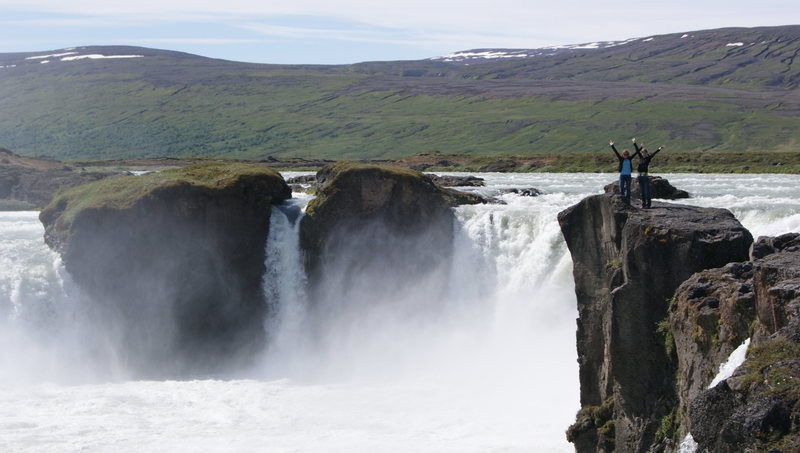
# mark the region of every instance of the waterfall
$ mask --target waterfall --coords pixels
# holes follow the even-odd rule
[[[304,209],[310,198],[304,197],[297,198],[298,194],[293,198],[281,205],[272,207],[266,253],[266,273],[263,279],[264,292],[269,306],[268,316],[265,322],[265,329],[269,337],[270,355],[288,356],[298,345],[294,342],[300,337],[308,305],[306,290],[307,281],[299,244],[299,233],[300,221],[304,214]]]
[[[100,378],[119,377],[123,375],[116,353],[106,340],[109,328],[92,319],[91,307],[64,268],[59,255],[48,248],[43,242],[43,228],[38,219],[38,212],[0,212],[0,341],[5,347],[0,350],[0,383],[17,384],[40,380],[71,382],[87,382]]]
[[[385,451],[398,452],[573,451],[564,434],[580,405],[575,343],[576,306],[570,259],[556,221],[556,214],[614,179],[609,175],[565,174],[484,174],[487,193],[506,187],[537,187],[546,193],[537,197],[499,195],[506,204],[456,207],[452,255],[429,275],[411,279],[391,267],[370,270],[352,289],[330,284],[330,291],[315,299],[305,292],[306,278],[298,245],[298,227],[307,195],[272,209],[263,289],[272,309],[264,322],[271,343],[252,371],[232,370],[225,380],[141,381],[126,379],[123,359],[109,340],[115,328],[96,315],[70,279],[58,257],[42,242],[43,229],[35,213],[0,213],[0,413],[6,450],[60,452],[68,444],[74,450],[131,452],[161,448],[173,451],[207,450],[220,452],[257,450],[268,444],[276,451]],[[733,209],[755,234],[777,234],[797,229],[800,197],[796,176],[747,176],[747,191],[742,189],[743,175],[670,175],[670,181],[697,196],[682,202]]]
[[[504,204],[456,207],[452,254],[444,266],[434,268],[424,276],[409,277],[398,271],[409,267],[397,262],[389,269],[365,269],[363,278],[347,279],[335,269],[329,271],[327,289],[313,301],[299,289],[306,281],[296,249],[298,230],[283,206],[273,208],[267,258],[268,270],[264,290],[277,304],[267,326],[274,341],[261,363],[264,375],[308,382],[357,382],[361,388],[391,388],[393,393],[433,392],[445,411],[468,404],[470,413],[492,427],[502,423],[520,445],[533,442],[558,451],[564,447],[563,433],[579,408],[574,326],[576,312],[569,255],[554,216],[569,201],[558,195],[536,199],[510,195]],[[383,292],[385,278],[398,283],[391,293]],[[393,255],[394,260],[413,259],[417,253]],[[347,263],[360,259],[356,256],[341,261]]]

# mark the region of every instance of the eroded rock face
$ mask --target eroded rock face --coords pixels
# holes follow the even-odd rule
[[[677,402],[674,379],[676,366],[673,356],[665,350],[664,339],[656,332],[658,323],[666,318],[668,301],[680,284],[695,272],[747,259],[752,236],[727,210],[676,205],[654,205],[655,209],[641,210],[625,206],[616,195],[598,195],[587,198],[559,214],[558,219],[572,257],[579,313],[577,339],[582,407],[590,412],[593,407],[612,406],[612,414],[599,425],[595,422],[569,429],[569,437],[579,451],[608,451],[645,452],[655,443],[657,430],[662,418],[669,415]]]
[[[773,238],[759,238],[752,248],[753,262],[731,263],[724,267],[695,274],[678,289],[670,311],[670,321],[677,349],[680,404],[678,412],[681,434],[691,432],[701,451],[720,452],[765,451],[800,451],[800,252],[794,243],[798,235],[793,233]],[[749,337],[753,337],[747,359],[732,377],[710,389],[706,389],[733,348]]]
[[[771,254],[786,250],[787,251],[796,251],[800,250],[800,233],[788,233],[775,237],[759,237],[754,243],[751,249],[750,255],[752,260],[759,259]]]
[[[319,267],[320,261],[341,255],[342,247],[356,238],[358,243],[350,244],[364,249],[364,262],[370,257],[389,256],[398,251],[399,241],[415,242],[418,237],[430,239],[430,253],[424,249],[418,250],[421,255],[414,265],[423,263],[443,247],[451,247],[454,216],[451,207],[460,204],[476,203],[481,201],[479,197],[438,186],[422,173],[407,169],[343,163],[325,167],[317,173],[317,197],[309,203],[301,225],[301,247],[305,251],[311,280]]]
[[[390,311],[395,318],[415,317],[429,310],[436,310],[445,292],[452,262],[455,217],[452,207],[458,204],[478,202],[478,198],[438,186],[425,176],[412,170],[387,167],[342,164],[321,170],[317,175],[318,197],[310,202],[300,225],[301,247],[305,254],[313,316],[325,320],[320,329],[322,336],[333,326],[339,326],[354,335],[373,326],[352,326],[347,313],[358,312],[360,318],[373,319],[378,326]]]
[[[98,325],[105,329],[130,369],[144,376],[170,376],[210,372],[223,368],[260,345],[264,335],[262,321],[267,306],[261,287],[271,204],[279,203],[292,195],[278,173],[258,167],[241,165],[225,166],[204,165],[144,176],[132,176],[109,179],[73,189],[55,200],[39,216],[45,226],[47,244],[61,252],[66,267],[75,281],[91,299]]]
[[[705,391],[718,371],[719,365],[725,362],[731,353],[749,337],[751,326],[755,318],[755,295],[752,284],[753,266],[750,262],[728,264],[721,268],[702,271],[692,276],[678,288],[670,308],[669,321],[675,344],[678,361],[677,376],[678,380],[679,408],[677,412],[684,435],[688,428],[688,405]]]

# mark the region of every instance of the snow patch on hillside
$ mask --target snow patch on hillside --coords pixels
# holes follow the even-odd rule
[[[78,52],[67,52],[63,53],[53,54],[37,56],[26,57],[25,60],[30,60],[45,59],[62,57],[75,54]]]
[[[38,55],[26,57],[25,60],[32,63],[37,62],[44,64],[56,61],[68,62],[69,61],[75,61],[87,59],[117,59],[140,58],[144,57],[144,55],[108,55],[93,53],[95,54],[81,54],[78,50],[71,48],[64,52],[55,53],[44,55]],[[12,66],[3,66],[7,68]]]
[[[529,58],[554,55],[561,51],[580,50],[589,50],[602,49],[627,44],[636,40],[639,38],[622,41],[606,41],[554,46],[535,49],[485,49],[462,51],[431,58],[428,60],[451,62],[461,62],[471,60],[484,60],[518,58]]]
[[[70,56],[61,58],[61,61],[74,61],[84,59],[109,59],[132,58],[141,58],[145,55],[107,55],[109,56],[98,54],[89,54],[87,55],[82,55]]]

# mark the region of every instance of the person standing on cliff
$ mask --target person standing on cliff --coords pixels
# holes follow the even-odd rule
[[[620,174],[619,184],[620,186],[620,192],[624,202],[630,205],[631,192],[632,170],[632,159],[640,153],[638,151],[631,156],[628,150],[624,149],[621,155],[620,154],[615,147],[613,140],[609,140],[609,144],[619,161],[619,165],[618,170]]]
[[[663,147],[662,145],[651,154],[650,155],[647,149],[638,145],[634,137],[632,140],[637,153],[641,156],[637,168],[638,175],[637,180],[640,191],[640,196],[642,203],[642,208],[650,209],[652,200],[650,184],[648,174],[650,161]]]

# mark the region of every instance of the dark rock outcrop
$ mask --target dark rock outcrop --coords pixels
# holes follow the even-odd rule
[[[755,321],[747,328],[740,326],[738,336],[752,333],[752,342],[745,361],[732,377],[710,389],[701,391],[695,398],[682,403],[688,409],[684,429],[691,432],[701,451],[728,453],[747,451],[764,451],[789,452],[800,451],[800,251],[789,245],[745,264],[752,269],[749,280],[744,274],[745,284],[752,285],[753,305],[755,309]],[[759,243],[787,243],[786,239],[791,235],[784,235],[777,238],[759,238]],[[734,327],[723,327],[724,322],[720,322],[720,331]]]
[[[753,260],[765,257],[770,254],[776,253],[784,250],[789,251],[796,251],[800,250],[800,233],[789,233],[774,237],[759,237],[754,243],[751,249],[750,255]]]
[[[518,167],[518,163],[516,160],[508,158],[500,158],[480,167],[479,170],[481,172],[508,172],[515,171]]]
[[[512,193],[527,197],[535,197],[543,194],[544,192],[536,188],[531,187],[529,188],[515,188],[505,189],[501,190],[501,194]]]
[[[91,182],[113,175],[109,172],[95,172],[79,171],[54,161],[44,161],[21,157],[0,148],[0,157],[7,156],[0,164],[0,209],[5,205],[13,205],[26,206],[30,209],[41,209],[49,203],[53,196],[59,189],[72,187]]]
[[[655,199],[666,199],[671,200],[689,198],[690,194],[682,189],[678,189],[670,184],[668,180],[658,176],[647,176],[650,182],[651,192],[651,197]],[[638,180],[634,175],[631,187],[631,193],[632,199],[641,199],[640,190]],[[608,194],[619,194],[619,183],[615,181],[604,186],[604,192]]]
[[[262,321],[266,308],[262,287],[270,206],[291,197],[291,193],[279,174],[263,167],[238,164],[203,164],[153,174],[106,179],[62,192],[39,216],[46,229],[46,242],[61,253],[67,270],[92,301],[97,322],[121,351],[120,355],[134,371],[146,376],[212,372],[230,364],[261,343],[264,336]]]
[[[657,326],[667,317],[667,302],[681,283],[695,272],[747,259],[752,236],[727,210],[676,205],[656,205],[652,210],[640,210],[623,205],[618,197],[606,194],[589,197],[559,214],[558,219],[572,257],[579,314],[577,340],[582,410],[575,425],[567,433],[579,452],[606,451],[645,452],[658,442],[657,431],[672,414],[677,402],[674,377],[676,368],[674,355],[665,348],[664,337],[657,332]],[[603,407],[611,408],[607,417],[585,417]]]
[[[316,181],[316,175],[301,175],[303,176],[298,176],[286,179],[287,184],[314,184]]]
[[[312,294],[320,289],[333,273],[338,272],[338,277],[345,280],[340,286],[349,288],[355,285],[351,280],[373,275],[370,285],[383,284],[382,290],[390,291],[401,281],[399,277],[390,281],[382,281],[385,275],[403,276],[405,285],[425,275],[445,261],[451,252],[454,220],[453,205],[481,202],[479,197],[438,186],[422,173],[402,168],[341,163],[323,168],[317,175],[317,197],[310,202],[301,221],[300,234],[301,247],[305,254]]]
[[[479,177],[471,176],[440,175],[431,174],[428,176],[437,184],[446,187],[481,187],[485,185],[484,179]]]
[[[733,350],[740,346],[750,335],[751,326],[755,318],[755,294],[752,283],[753,265],[749,262],[729,264],[721,268],[702,271],[694,275],[681,285],[676,292],[670,307],[669,321],[678,360],[677,379],[680,384],[678,388],[679,404],[676,415],[683,434],[689,430],[688,413],[689,404],[705,391],[718,371],[719,365],[725,362]]]

